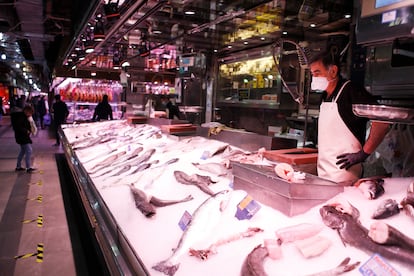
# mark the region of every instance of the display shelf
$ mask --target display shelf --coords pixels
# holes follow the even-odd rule
[[[70,145],[64,133],[60,131],[65,154],[78,192],[82,202],[81,203],[85,210],[87,217],[95,235],[94,237],[99,245],[111,275],[150,275],[143,264],[139,257],[129,243],[124,234],[118,225],[114,217],[82,165],[79,161],[74,151]]]
[[[231,197],[224,211],[216,221],[216,227],[198,243],[193,244],[196,250],[206,248],[215,242],[244,231],[249,227],[258,227],[264,231],[253,236],[223,244],[217,248],[216,254],[212,254],[204,261],[184,253],[179,258],[179,267],[175,276],[194,275],[239,275],[245,259],[254,248],[269,239],[276,239],[275,231],[281,228],[304,223],[310,223],[322,229],[319,235],[329,240],[331,244],[329,248],[319,256],[305,258],[296,247],[294,243],[281,244],[282,256],[278,259],[265,258],[263,265],[266,272],[270,275],[283,271],[285,275],[305,275],[332,269],[346,257],[350,257],[353,262],[360,261],[363,266],[372,255],[352,246],[344,246],[336,231],[324,226],[319,211],[325,202],[308,208],[298,215],[289,217],[282,212],[258,201],[260,208],[251,219],[239,220],[235,217],[237,205],[249,195],[245,191],[232,188],[233,172],[229,171],[222,176],[197,169],[192,163],[219,163],[226,160],[226,154],[233,153],[226,151],[219,153],[227,143],[198,136],[181,138],[161,133],[157,127],[149,125],[129,125],[125,122],[106,121],[73,125],[64,125],[61,132],[64,143],[64,149],[84,205],[95,233],[93,238],[97,239],[112,275],[143,275],[164,276],[164,274],[153,269],[154,265],[168,258],[183,236],[183,232],[179,226],[180,220],[186,212],[192,214],[209,196],[193,185],[182,185],[174,179],[174,172],[180,170],[190,174],[209,175],[216,183],[209,186],[215,193],[226,189],[231,191]],[[145,152],[150,149],[155,150],[149,161],[157,166],[178,157],[177,162],[164,167],[126,177],[122,175],[106,176],[93,173],[95,166],[104,162],[108,157],[108,152],[134,152],[138,146],[143,146]],[[137,209],[129,186],[132,182],[137,187],[150,190],[151,195],[166,199],[183,198],[190,195],[194,198],[190,201],[170,206],[156,208],[156,215],[148,219]],[[338,195],[342,200],[348,201],[360,211],[360,221],[367,229],[372,221],[371,216],[381,200],[368,200],[357,187],[345,187],[343,192]],[[403,198],[414,178],[386,178],[384,183],[385,193],[384,198]],[[402,213],[386,221],[412,238],[412,234],[406,231],[412,223],[412,218]],[[395,261],[385,260],[402,275],[409,275],[412,268]],[[108,143],[96,142],[100,134],[113,138]],[[264,159],[255,161],[261,166],[273,166]],[[86,131],[89,137],[95,144],[89,145],[84,141]],[[250,177],[254,183],[256,176],[243,170],[244,176]],[[111,172],[115,170],[114,161],[105,168]],[[360,275],[358,268],[348,273],[350,275]],[[253,158],[255,154],[247,154],[246,158]],[[232,146],[233,152],[240,149]],[[217,153],[213,157],[207,153]]]

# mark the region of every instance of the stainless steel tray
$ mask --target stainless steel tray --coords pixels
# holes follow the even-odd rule
[[[372,120],[388,122],[404,123],[409,124],[414,124],[414,109],[401,107],[397,107],[382,105],[375,105],[357,104],[353,104],[353,110],[354,114],[361,117],[366,117]]]

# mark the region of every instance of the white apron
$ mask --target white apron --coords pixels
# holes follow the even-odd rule
[[[332,102],[325,102],[321,103],[318,124],[318,164],[317,168],[319,177],[325,178],[335,182],[350,181],[354,181],[360,178],[362,171],[362,164],[357,164],[349,168],[348,170],[339,168],[339,165],[336,165],[338,155],[346,153],[353,153],[361,150],[362,146],[358,140],[348,128],[340,116],[336,102],[345,87],[350,81],[346,81],[343,85],[335,98]]]

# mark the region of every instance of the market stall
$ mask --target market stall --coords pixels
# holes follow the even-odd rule
[[[273,170],[278,165],[262,157],[262,151],[248,152],[231,144],[198,136],[179,137],[161,132],[161,128],[147,124],[132,125],[125,121],[64,125],[62,130],[65,152],[99,244],[112,274],[163,275],[240,275],[247,259],[262,268],[269,275],[306,275],[332,269],[349,256],[351,258],[350,263],[360,262],[356,268],[347,274],[359,275],[368,269],[380,272],[377,275],[408,275],[414,267],[396,260],[382,258],[371,259],[376,252],[365,252],[357,246],[344,246],[336,231],[326,226],[319,211],[326,202],[343,203],[348,202],[360,211],[359,219],[366,229],[376,220],[370,218],[384,199],[393,199],[399,202],[407,196],[407,189],[414,180],[411,178],[384,178],[383,187],[386,192],[376,199],[368,199],[360,187],[343,186],[325,199],[307,205],[307,208],[295,214],[288,214],[276,205],[273,208],[238,187],[232,163],[238,166],[262,166],[276,180],[281,177]],[[414,220],[402,210],[398,214],[382,220],[413,239],[412,233],[409,230]],[[302,239],[277,243],[278,236],[275,234],[291,226],[311,227],[313,230]],[[290,183],[297,184],[312,178],[314,182],[323,181],[315,176],[296,171]],[[258,246],[266,248],[266,254],[256,259],[249,255]],[[216,201],[223,197],[227,200],[227,204],[222,212],[219,211],[220,206],[225,207]],[[159,207],[176,200],[175,204]],[[313,245],[305,244],[313,239]],[[391,274],[379,274],[383,270]],[[323,183],[330,186],[335,183]]]

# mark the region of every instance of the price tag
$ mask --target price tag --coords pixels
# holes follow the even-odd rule
[[[366,263],[362,265],[359,269],[362,275],[369,276],[380,276],[378,275],[385,276],[400,276],[401,274],[397,271],[383,259],[380,255],[376,254],[374,254]]]
[[[235,217],[239,219],[239,220],[250,219],[259,211],[261,207],[250,195],[246,195],[240,202],[237,206]]]
[[[179,226],[182,230],[183,231],[185,231],[188,225],[191,221],[192,217],[190,213],[187,211],[185,211],[182,216],[178,224]]]

